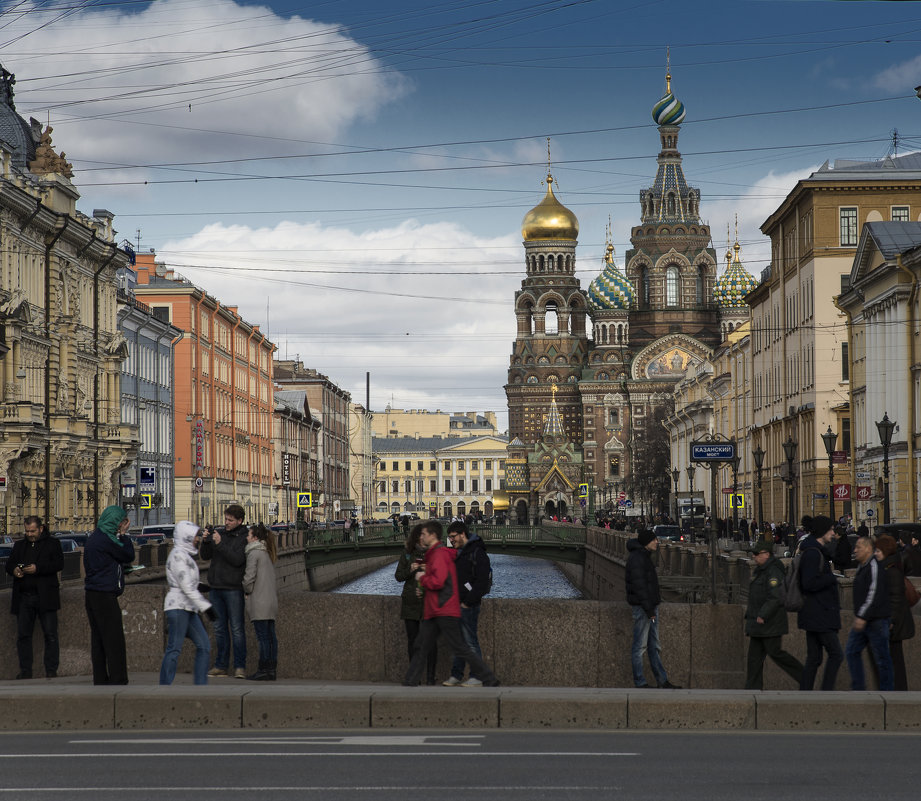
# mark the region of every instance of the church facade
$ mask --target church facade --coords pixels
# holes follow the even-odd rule
[[[602,270],[584,290],[575,274],[578,219],[554,195],[552,176],[548,175],[546,196],[524,219],[522,226],[526,273],[514,302],[517,327],[506,384],[510,439],[506,481],[512,518],[522,522],[551,516],[582,516],[577,485],[589,483],[594,500],[610,506],[622,492],[638,506],[655,497],[655,486],[663,486],[666,496],[671,482],[667,437],[660,422],[673,406],[674,388],[690,365],[702,361],[737,323],[738,310],[722,299],[740,295],[734,282],[754,286],[751,276],[728,272],[717,281],[717,259],[709,227],[700,220],[701,191],[686,182],[677,141],[686,110],[673,94],[667,74],[666,93],[652,110],[661,142],[653,185],[640,192],[640,213],[622,269],[615,264],[613,245],[608,241]]]

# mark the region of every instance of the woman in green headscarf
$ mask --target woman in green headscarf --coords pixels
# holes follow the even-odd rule
[[[127,534],[129,521],[126,513],[120,506],[108,506],[102,513],[96,528],[87,540],[83,555],[85,578],[85,604],[91,631],[91,654],[94,684],[128,684],[126,650],[121,611],[117,598],[124,590],[124,566],[133,562],[135,554],[133,543]]]

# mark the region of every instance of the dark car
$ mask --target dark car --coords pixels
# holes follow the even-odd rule
[[[878,525],[874,533],[877,536],[887,534],[906,545],[910,545],[912,537],[921,540],[921,523],[901,522]]]
[[[7,559],[11,555],[13,547],[12,545],[2,544],[0,547],[0,559]]]
[[[79,548],[78,544],[74,539],[68,538],[59,538],[60,544],[64,553],[76,552]]]
[[[658,539],[674,542],[684,542],[684,537],[679,526],[675,525],[667,525],[661,524],[655,526],[653,531]]]

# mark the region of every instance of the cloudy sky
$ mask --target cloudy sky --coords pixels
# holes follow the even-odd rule
[[[54,145],[74,164],[82,211],[105,207],[115,214],[119,237],[133,241],[269,331],[280,352],[321,370],[363,402],[365,371],[371,371],[371,407],[497,410],[505,423],[504,379],[514,331],[511,300],[524,274],[520,219],[543,196],[549,136],[558,197],[580,217],[578,273],[585,287],[601,266],[606,222],[611,216],[619,264],[639,213],[638,194],[655,176],[658,135],[648,112],[663,93],[666,47],[670,47],[674,93],[688,107],[680,142],[687,177],[703,194],[702,211],[724,253],[726,228],[738,216],[743,259],[757,277],[770,252],[758,226],[795,183],[828,158],[879,158],[891,151],[896,129],[899,152],[921,148],[921,103],[913,94],[921,79],[921,3],[711,0],[703,5],[669,0],[330,0],[259,5],[220,0],[64,2],[0,4],[0,62],[17,77],[15,102],[20,113],[52,124]]]

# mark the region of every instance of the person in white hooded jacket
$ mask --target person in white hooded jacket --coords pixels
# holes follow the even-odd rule
[[[215,615],[211,604],[199,590],[200,571],[195,558],[199,540],[199,527],[190,521],[181,521],[175,525],[172,548],[168,557],[166,571],[169,590],[166,596],[164,606],[168,629],[167,645],[161,666],[159,684],[171,685],[175,677],[179,657],[185,638],[191,639],[196,648],[193,676],[195,685],[207,685],[210,656],[210,643],[208,635],[199,613],[203,613],[212,621]]]

